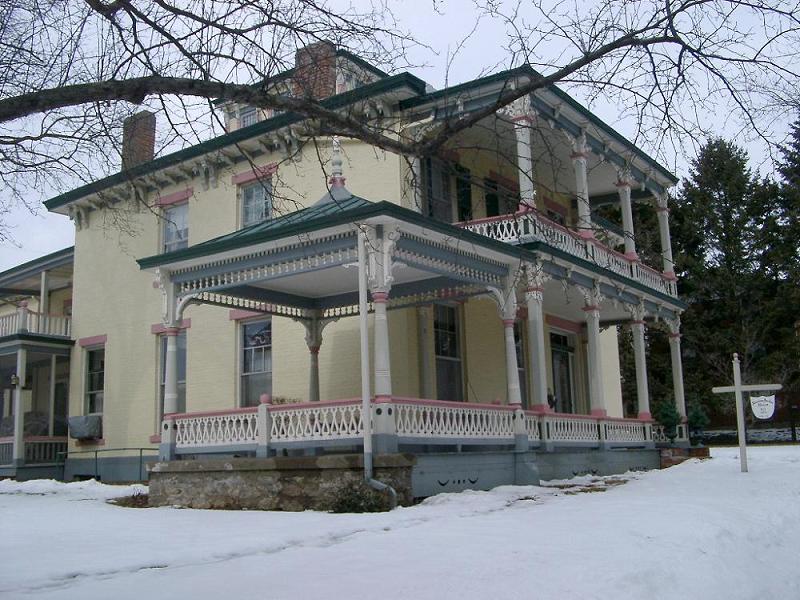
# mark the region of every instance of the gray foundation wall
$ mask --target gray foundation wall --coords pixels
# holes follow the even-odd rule
[[[95,478],[105,483],[138,482],[147,480],[148,476],[147,469],[149,464],[154,464],[158,458],[157,454],[150,453],[143,456],[140,462],[139,456],[109,457],[98,457],[97,461],[93,458],[68,458],[65,464],[63,477],[66,482],[81,479]]]
[[[566,479],[583,475],[595,475],[602,476],[619,474],[629,471],[640,471],[660,468],[660,460],[659,451],[655,449],[614,449],[610,450],[598,450],[541,452],[537,453],[537,461],[541,480]]]
[[[259,458],[209,459],[165,462],[154,464],[150,472],[149,502],[153,506],[178,506],[207,509],[246,509],[300,511],[305,510],[329,510],[340,493],[350,485],[363,483],[363,456],[351,455]],[[411,455],[392,454],[376,456],[374,460],[374,477],[396,489],[399,505],[409,505],[413,499],[411,491],[411,472],[416,458]]]

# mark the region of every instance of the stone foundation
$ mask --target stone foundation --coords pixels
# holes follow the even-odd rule
[[[361,455],[350,454],[310,457],[243,458],[186,460],[157,463],[150,468],[149,502],[153,506],[178,506],[203,509],[244,509],[293,511],[330,509],[339,489],[363,481],[363,460]],[[374,478],[395,488],[399,505],[408,505],[412,502],[411,473],[416,460],[411,454],[375,455],[374,462]]]

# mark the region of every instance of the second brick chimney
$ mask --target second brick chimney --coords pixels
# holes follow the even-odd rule
[[[322,41],[307,46],[296,51],[295,60],[295,71],[293,77],[294,94],[301,97],[308,97],[319,100],[332,96],[336,90],[336,46],[330,42]]]
[[[153,160],[155,147],[156,115],[149,111],[142,111],[129,116],[123,123],[122,158],[122,169],[126,170],[143,163]]]

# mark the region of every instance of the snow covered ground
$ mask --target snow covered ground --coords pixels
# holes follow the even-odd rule
[[[488,599],[722,599],[800,598],[800,570],[797,566],[800,537],[800,446],[750,448],[750,474],[740,474],[737,449],[713,449],[711,461],[691,461],[664,471],[628,474],[624,486],[592,482],[588,487],[607,488],[603,493],[580,493],[589,478],[566,481],[579,487],[503,487],[492,491],[440,495],[417,506],[382,514],[347,515],[120,508],[104,500],[135,491],[92,483],[0,482],[0,598],[124,599],[128,598],[257,599]]]

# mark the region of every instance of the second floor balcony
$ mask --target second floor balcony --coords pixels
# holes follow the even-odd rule
[[[23,306],[13,313],[0,317],[0,338],[20,334],[29,334],[69,338],[71,334],[71,316],[57,316],[30,311]]]
[[[588,262],[628,278],[649,288],[673,297],[677,297],[677,286],[675,278],[664,274],[655,269],[644,264],[638,259],[630,258],[606,245],[597,237],[584,235],[555,222],[534,209],[527,209],[514,213],[461,222],[460,226],[471,231],[506,243],[523,245],[541,242],[568,255]]]

